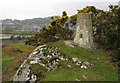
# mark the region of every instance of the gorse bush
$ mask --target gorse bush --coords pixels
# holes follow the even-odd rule
[[[118,37],[116,30],[108,30],[106,40],[107,47],[105,48],[114,49],[117,47],[117,43],[119,42],[116,41]]]
[[[41,45],[45,43],[54,42],[62,39],[65,40],[72,39],[72,37],[73,31],[68,28],[68,17],[66,12],[64,11],[63,10],[63,14],[59,19],[58,16],[53,16],[51,17],[50,26],[45,27],[47,26],[45,26],[41,27],[41,29],[39,33],[37,33],[34,35],[28,38],[28,41],[27,39],[26,44],[33,45]]]

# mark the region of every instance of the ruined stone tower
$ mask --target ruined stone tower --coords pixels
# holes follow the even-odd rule
[[[88,13],[78,13],[76,25],[75,37],[74,38],[74,43],[84,48],[92,48],[93,46],[93,35],[92,28],[91,15]]]

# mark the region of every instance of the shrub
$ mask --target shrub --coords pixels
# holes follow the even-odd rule
[[[107,48],[110,49],[116,49],[117,45],[117,43],[118,35],[116,30],[108,30],[106,39],[107,41]]]
[[[59,40],[65,40],[72,39],[72,37],[73,31],[68,28],[68,17],[66,12],[64,11],[63,10],[63,15],[59,18],[55,16],[51,17],[50,26],[45,27],[47,26],[42,26],[40,32],[35,34],[35,35],[32,36],[27,39],[29,40],[24,43],[31,45],[40,45],[51,42],[55,42]]]
[[[116,65],[120,66],[120,48],[119,48],[111,54],[112,58],[113,56],[112,61],[115,62]]]

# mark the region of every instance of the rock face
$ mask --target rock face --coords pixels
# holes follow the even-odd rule
[[[78,13],[76,25],[75,37],[74,38],[74,43],[82,47],[87,48],[92,48],[93,46],[93,36],[92,27],[91,18],[90,14],[86,13]]]

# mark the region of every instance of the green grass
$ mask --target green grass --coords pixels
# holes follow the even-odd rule
[[[76,65],[72,63],[72,61],[65,62],[64,64],[70,64],[72,68],[68,69],[70,68],[61,68],[57,70],[53,71],[47,73],[44,79],[44,81],[76,81],[76,79],[80,80],[81,81],[118,81],[118,72],[117,68],[113,67],[109,61],[109,59],[107,59],[107,52],[102,50],[85,49],[78,46],[76,46],[73,48],[67,46],[62,42],[64,41],[61,41],[54,43],[53,46],[56,46],[60,48],[60,52],[67,55],[71,57],[76,57],[80,59],[82,61],[87,61],[93,64],[94,65],[90,68],[86,69],[81,69],[81,68],[76,66]],[[85,77],[87,78],[83,78],[83,74]]]
[[[16,44],[12,44],[6,45],[8,44],[1,45],[3,46],[2,49],[2,69],[3,67],[2,71],[3,69],[2,73],[2,77],[3,79],[1,80],[6,81],[12,81],[13,77],[16,72],[16,71],[23,62],[29,55],[34,49],[36,47],[32,46],[26,45],[23,43],[14,43]],[[18,51],[19,50],[24,51],[22,53]]]
[[[82,48],[78,46],[76,46],[73,48],[66,46],[63,41],[59,41],[52,44],[48,44],[51,46],[59,47],[60,49],[59,51],[63,54],[64,54],[70,57],[76,57],[80,59],[82,61],[87,61],[93,64],[94,65],[90,68],[86,69],[82,69],[74,64],[72,61],[73,60],[65,61],[64,61],[60,63],[64,66],[61,68],[56,69],[58,70],[47,72],[43,80],[46,81],[76,81],[76,79],[80,80],[81,81],[117,81],[118,79],[118,72],[117,68],[115,68],[112,64],[111,66],[111,61],[110,63],[108,58],[107,60],[107,52],[103,50],[99,50],[87,49]],[[3,81],[11,81],[13,77],[13,76],[18,68],[22,63],[29,55],[33,50],[35,48],[34,46],[24,45],[24,43],[15,43],[17,44],[3,45],[2,50],[2,58],[3,76]],[[68,63],[70,66],[71,64],[71,68],[66,67]],[[18,49],[24,52],[21,53],[17,51]],[[83,78],[84,75],[87,78]],[[44,50],[44,51],[48,52],[45,50]]]

